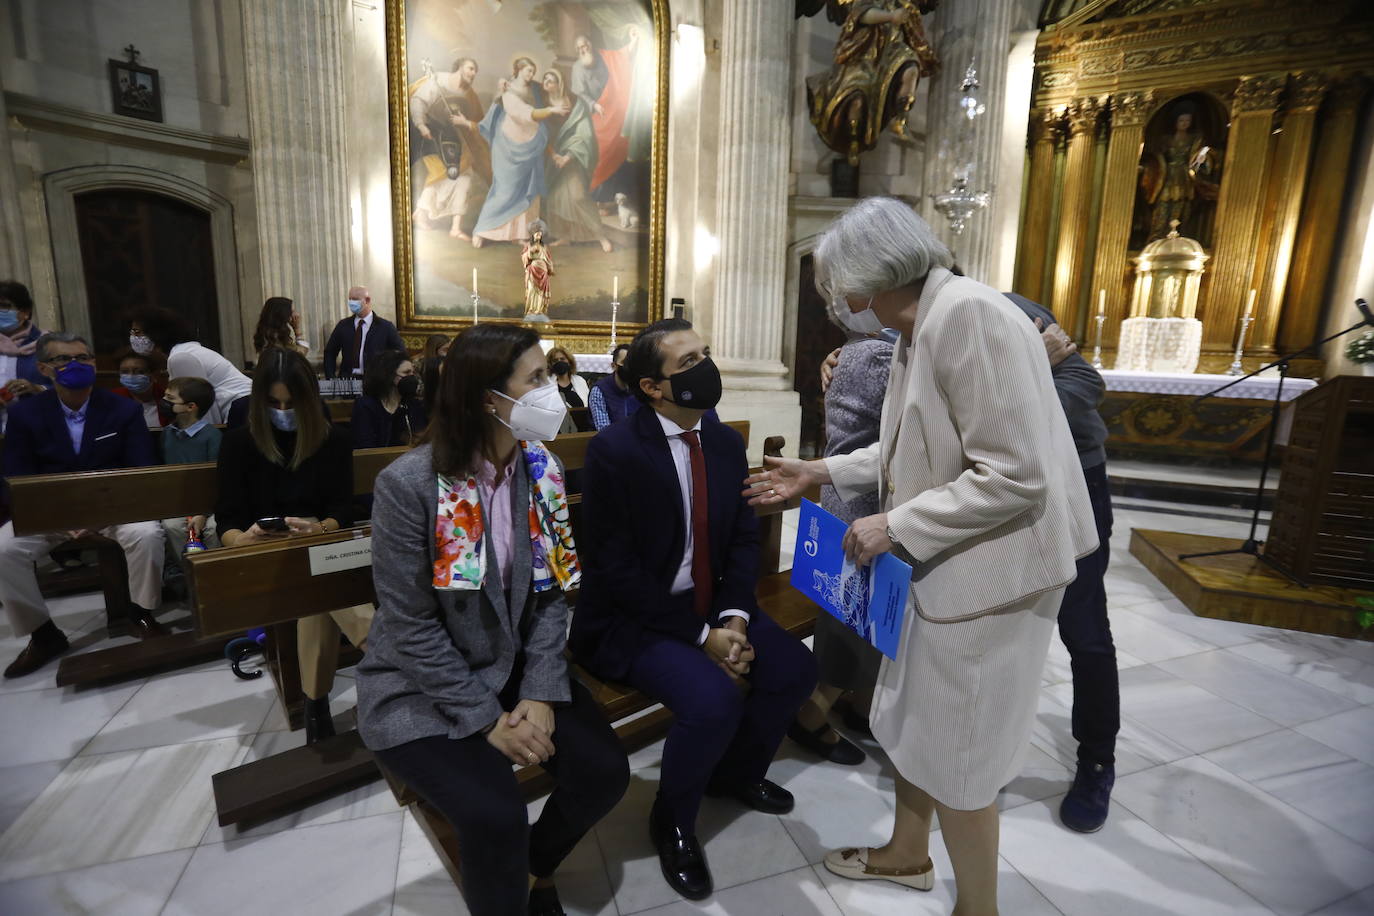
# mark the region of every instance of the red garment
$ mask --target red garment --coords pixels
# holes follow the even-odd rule
[[[156,401],[161,425],[165,427],[172,423],[173,417],[164,405],[163,398],[167,387],[162,382],[154,382],[152,386],[151,391]],[[149,402],[141,400],[123,386],[117,386],[110,389],[113,394],[132,400],[142,405]]]
[[[608,81],[598,101],[603,110],[601,114],[592,113],[592,120],[598,148],[598,162],[589,187],[594,190],[611,177],[628,158],[629,140],[622,133],[629,107],[634,74],[632,56],[629,50],[612,51],[603,49],[599,51],[607,67]]]

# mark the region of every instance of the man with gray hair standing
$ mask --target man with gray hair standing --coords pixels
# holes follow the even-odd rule
[[[72,333],[49,333],[38,339],[36,354],[40,371],[54,382],[54,389],[29,398],[11,408],[3,456],[4,477],[117,469],[155,464],[153,441],[139,404],[95,386],[95,358],[86,340]],[[12,521],[0,528],[0,595],[14,635],[31,637],[28,645],[4,671],[5,679],[33,673],[69,648],[66,636],[53,624],[38,585],[33,564],[63,542],[90,533],[64,528],[64,519],[54,516],[50,533],[17,536]],[[152,614],[160,602],[164,550],[162,529],[158,520],[108,526],[97,532],[120,543],[127,562],[133,630],[144,637],[165,633]]]

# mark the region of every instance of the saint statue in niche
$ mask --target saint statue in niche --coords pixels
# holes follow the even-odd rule
[[[858,166],[858,153],[875,148],[881,131],[890,127],[896,136],[905,137],[907,111],[912,107],[919,77],[936,75],[940,65],[921,25],[921,13],[933,11],[939,0],[797,0],[798,15],[814,15],[824,6],[831,21],[842,25],[830,70],[806,78],[811,119],[826,146],[845,156],[851,166]]]
[[[550,277],[554,274],[553,263],[544,239],[546,225],[542,219],[537,219],[530,226],[529,235],[522,248],[521,260],[525,276],[525,320],[548,322],[548,309],[551,297]]]
[[[1205,247],[1210,247],[1213,217],[1219,190],[1222,154],[1199,127],[1198,106],[1191,100],[1185,99],[1167,108],[1155,120],[1164,117],[1164,125],[1147,140],[1140,167],[1140,196],[1132,247],[1141,247],[1148,242],[1166,237],[1176,220],[1180,236],[1197,240]]]

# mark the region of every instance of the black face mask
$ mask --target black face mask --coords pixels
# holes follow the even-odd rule
[[[162,409],[169,414],[175,415],[174,404],[165,398],[162,398],[159,403]]]
[[[671,385],[673,397],[667,399],[682,407],[699,410],[709,410],[718,405],[722,395],[722,380],[718,369],[711,358],[707,357],[690,368],[670,376],[666,379]]]
[[[401,378],[397,383],[397,388],[402,398],[409,399],[415,397],[418,392],[420,383],[420,379],[417,375],[412,375]]]
[[[560,376],[568,374],[571,370],[571,363],[561,360],[553,363],[550,367],[550,371],[556,376]]]

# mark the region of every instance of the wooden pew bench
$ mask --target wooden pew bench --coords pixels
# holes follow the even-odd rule
[[[336,552],[370,532],[361,527],[282,543],[254,545],[233,551],[213,551],[193,557],[189,563],[199,632],[207,636],[237,633],[249,626],[288,624],[301,616],[348,606],[373,597],[370,568],[363,566],[310,576],[311,549]],[[307,747],[303,747],[215,775],[215,789],[220,824],[256,822],[305,800],[377,777],[376,768],[355,730]],[[763,606],[778,623],[801,638],[811,632],[815,607],[787,586],[787,573],[776,576],[784,506],[760,509],[764,580],[758,589]],[[589,686],[613,722],[648,709],[653,704],[644,696],[621,686],[601,683],[579,668],[578,675]],[[622,725],[622,738],[629,743],[641,743],[662,732],[668,717],[660,711]],[[569,435],[556,440],[553,447],[568,470],[581,469],[590,435]],[[284,664],[269,664],[279,683],[295,671],[289,654]],[[537,791],[542,770],[536,768],[521,774],[531,791]],[[580,495],[570,498],[576,518]],[[748,424],[738,424],[746,437]]]
[[[114,524],[191,515],[213,509],[217,496],[216,465],[211,462],[74,473],[16,477],[9,480],[11,508],[16,534],[33,534],[51,530],[52,519],[61,518],[65,527],[96,530]],[[55,682],[60,686],[93,683],[206,660],[222,654],[224,639],[205,640],[191,631],[62,658]],[[122,549],[112,540],[94,535],[73,545],[101,550],[100,569],[110,636],[127,632],[129,603],[126,568]],[[370,494],[378,472],[403,452],[404,448],[380,448],[354,451],[354,495]]]

